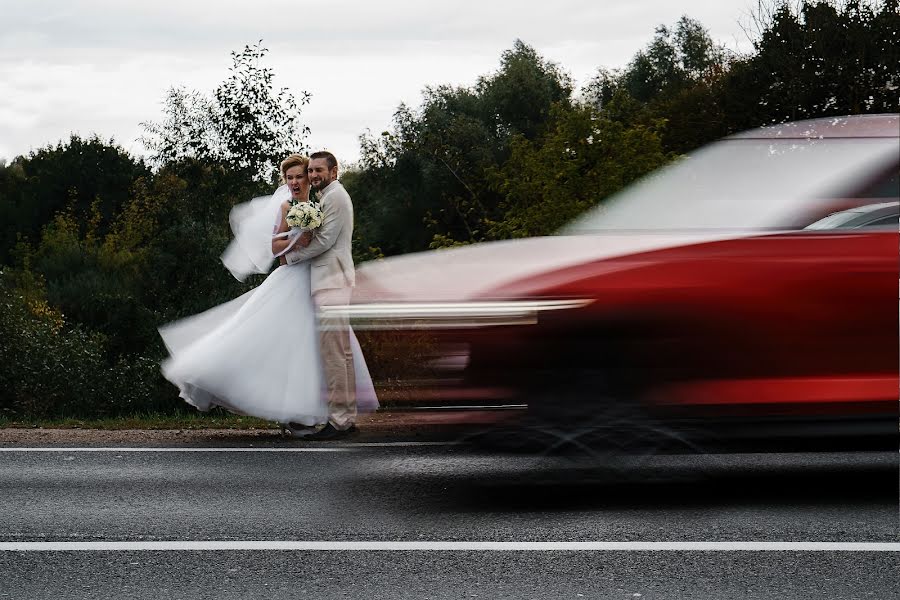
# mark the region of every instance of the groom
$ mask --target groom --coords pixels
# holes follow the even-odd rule
[[[289,266],[309,259],[311,266],[311,289],[316,307],[349,305],[355,274],[351,250],[353,227],[353,208],[350,196],[338,180],[338,164],[334,155],[326,151],[311,153],[307,169],[310,185],[316,191],[323,214],[323,223],[314,232],[307,246],[298,248],[286,254],[286,260]],[[349,322],[346,316],[330,318],[321,328],[320,339],[327,393],[329,420],[324,428],[305,438],[313,440],[327,440],[343,438],[356,431],[355,422],[357,417],[355,375],[350,339]]]

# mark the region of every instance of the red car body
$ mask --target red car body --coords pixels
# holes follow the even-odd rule
[[[900,120],[895,114],[800,122],[760,129],[719,141],[618,195],[556,236],[480,244],[389,259],[361,266],[351,316],[357,329],[372,331],[387,349],[407,335],[428,333],[435,378],[419,383],[418,396],[429,401],[517,404],[528,406],[522,426],[511,431],[521,439],[552,425],[555,437],[594,443],[625,435],[631,440],[651,437],[723,439],[810,440],[896,440],[898,424],[898,226],[846,230],[803,230],[804,226],[844,208],[896,199],[900,164]]]

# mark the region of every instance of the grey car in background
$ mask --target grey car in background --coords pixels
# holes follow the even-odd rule
[[[900,202],[895,201],[861,206],[851,209],[833,213],[809,225],[806,229],[820,230],[837,229],[850,229],[880,227],[891,227],[896,228],[900,227]]]

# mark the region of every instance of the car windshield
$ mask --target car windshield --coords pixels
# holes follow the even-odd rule
[[[897,138],[768,139],[735,138],[724,140],[703,148],[616,194],[559,232],[564,235],[633,230],[756,229],[795,227],[807,224],[827,214],[832,199],[853,191],[897,161]]]

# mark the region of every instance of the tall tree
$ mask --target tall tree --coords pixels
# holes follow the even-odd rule
[[[729,115],[732,129],[743,129],[768,123],[835,115],[894,112],[900,111],[900,13],[897,0],[809,1],[800,2],[796,9],[787,3],[762,4],[754,17],[759,39],[755,41],[755,53],[737,64],[728,75],[722,95],[724,108]]]
[[[43,226],[52,220],[53,215],[62,210],[67,210],[77,219],[84,222],[93,217],[99,220],[97,224],[100,231],[105,231],[115,215],[128,200],[132,183],[138,178],[149,174],[149,170],[142,160],[132,157],[112,140],[105,141],[94,135],[86,139],[73,134],[68,141],[44,147],[13,160],[11,164],[0,169],[0,214],[3,224],[0,233],[0,263],[8,262],[11,250],[20,236],[36,242]]]
[[[605,116],[628,123],[649,126],[657,119],[663,119],[668,125],[660,132],[666,151],[682,153],[722,136],[727,129],[725,116],[718,100],[718,85],[734,58],[724,48],[713,41],[708,32],[699,22],[684,15],[672,28],[662,25],[657,27],[653,40],[632,59],[624,70],[600,69],[594,79],[583,88],[582,95],[587,102],[606,111]],[[615,95],[620,96],[614,105],[610,104]]]
[[[402,105],[395,114],[392,130],[377,136],[367,135],[362,138],[361,172],[351,183],[359,221],[368,224],[361,234],[363,247],[376,246],[387,255],[486,239],[488,224],[497,218],[501,197],[491,185],[486,175],[487,171],[503,163],[509,155],[509,141],[516,135],[532,140],[542,133],[555,104],[568,104],[572,83],[558,66],[543,59],[527,44],[517,40],[512,48],[502,54],[498,71],[480,78],[474,87],[441,86],[425,89],[423,104],[416,111]]]
[[[276,176],[278,163],[288,154],[304,150],[308,127],[301,122],[301,107],[310,101],[310,93],[302,91],[298,99],[286,88],[274,89],[274,70],[260,63],[268,51],[260,42],[232,54],[231,75],[218,86],[211,97],[200,92],[178,87],[170,88],[164,102],[164,119],[160,122],[142,122],[145,131],[142,141],[152,154],[152,160],[156,167],[188,157],[246,172],[252,177],[270,182]]]
[[[559,105],[552,112],[550,125],[542,136],[531,141],[519,135],[513,138],[511,155],[503,165],[489,173],[493,187],[503,195],[500,219],[491,225],[489,232],[491,238],[502,239],[550,234],[627,184],[668,162],[672,158],[663,151],[659,134],[662,123],[658,122],[655,127],[640,124],[628,125],[605,116],[593,106],[585,105],[571,107]]]
[[[697,21],[683,15],[672,29],[663,24],[657,27],[654,38],[646,48],[638,52],[621,75],[619,82],[631,96],[642,102],[648,102],[664,95],[674,95],[686,88],[710,79],[720,72],[726,61],[727,52],[721,46],[714,43],[706,29]]]

